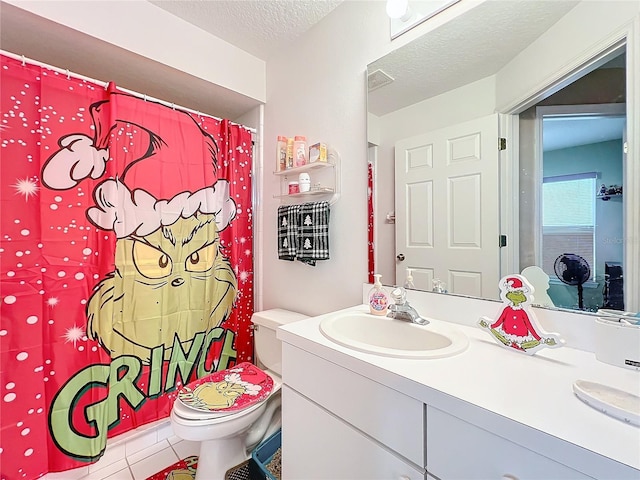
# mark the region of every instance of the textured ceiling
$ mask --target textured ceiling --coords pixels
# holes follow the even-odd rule
[[[223,118],[235,119],[255,108],[260,103],[256,100],[173,68],[103,41],[4,2],[0,2],[0,45],[3,50],[51,65],[87,77],[105,81],[114,81],[116,85],[172,103]]]
[[[543,129],[543,151],[550,151],[565,148],[613,140],[618,140],[622,139],[626,121],[625,116],[571,116],[561,118],[545,119]]]
[[[580,2],[572,0],[490,0],[369,65],[369,72],[381,69],[396,80],[392,83],[369,93],[369,112],[381,116],[414,103],[494,74]]]
[[[343,0],[179,0],[149,0],[155,5],[265,61],[283,45],[294,41],[339,5]]]
[[[493,74],[578,2],[566,0],[490,0],[375,63],[387,72],[397,81],[370,93],[369,100],[371,111],[379,115]],[[2,2],[0,41],[4,49],[93,78],[114,80],[119,85],[171,102],[215,115],[234,119],[255,107],[256,101],[221,88],[213,88],[206,82],[59,25]],[[153,0],[151,3],[258,57],[266,60],[283,45],[294,41],[339,5],[340,0]],[[411,64],[410,75],[403,77],[400,70]],[[38,32],[38,35],[24,35],[25,32]]]
[[[4,2],[0,2],[0,45],[3,50],[61,68],[91,78],[114,81],[119,86],[179,105],[220,117],[235,119],[255,108],[260,103],[253,99],[107,43]],[[172,0],[158,0],[151,3],[264,60],[288,42],[292,42],[340,4],[343,0]]]

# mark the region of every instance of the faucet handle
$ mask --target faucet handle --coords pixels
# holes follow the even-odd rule
[[[406,301],[406,292],[405,288],[401,287],[397,287],[391,291],[390,295],[395,304],[399,304],[397,305],[404,304]]]

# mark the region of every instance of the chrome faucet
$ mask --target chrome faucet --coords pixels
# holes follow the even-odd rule
[[[387,317],[402,320],[406,320],[419,325],[425,325],[430,322],[426,319],[421,317],[415,309],[415,308],[410,305],[406,299],[406,289],[399,287],[393,290],[390,295],[395,304],[389,304]]]

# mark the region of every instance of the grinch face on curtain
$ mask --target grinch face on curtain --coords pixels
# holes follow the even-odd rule
[[[221,252],[218,230],[214,214],[197,214],[188,218],[181,218],[172,225],[163,227],[144,237],[132,236],[118,240],[116,246],[116,270],[98,285],[88,304],[88,332],[91,338],[98,340],[114,358],[121,355],[132,355],[141,359],[143,363],[148,364],[151,348],[164,346],[165,360],[169,360],[176,335],[186,352],[196,332],[207,332],[221,324],[228,316],[232,308],[237,289],[236,277],[228,261]]]

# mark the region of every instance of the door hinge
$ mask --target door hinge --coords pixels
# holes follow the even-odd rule
[[[507,245],[507,236],[505,235],[500,235],[499,238],[499,246],[500,248],[508,246]]]
[[[627,154],[628,152],[628,143],[626,142],[624,142],[623,147],[623,153]]]
[[[499,151],[506,150],[507,141],[506,138],[500,137],[498,140],[498,145]]]

